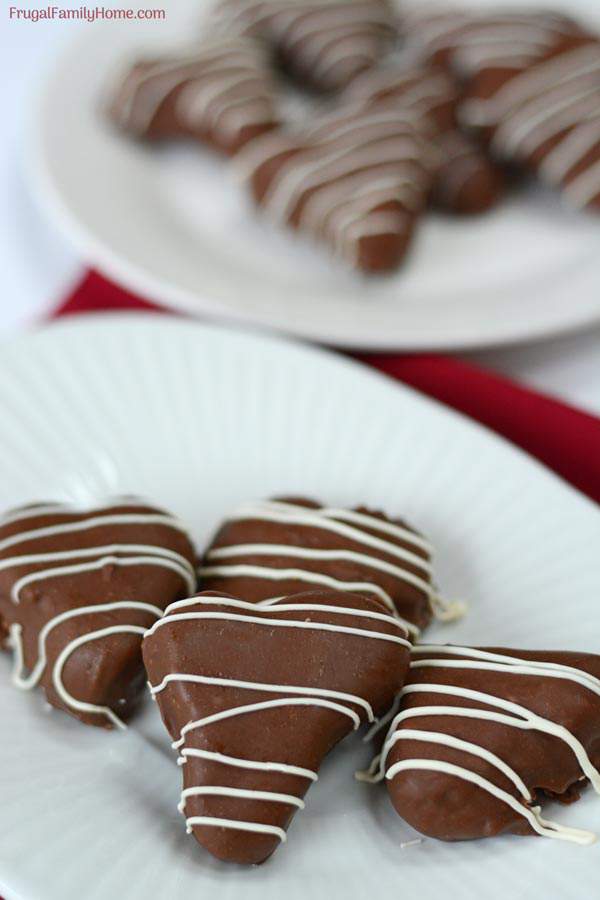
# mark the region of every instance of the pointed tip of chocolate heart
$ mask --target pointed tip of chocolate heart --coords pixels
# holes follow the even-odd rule
[[[600,794],[600,656],[578,652],[536,651],[459,647],[448,645],[421,645],[414,647],[410,673],[381,754],[380,772],[385,774],[391,799],[401,817],[423,834],[443,840],[463,840],[504,834],[535,834],[585,845],[594,841],[594,834],[543,819],[538,803],[547,797],[573,803],[587,782]]]
[[[405,627],[376,599],[338,591],[315,591],[255,604],[212,590],[172,604],[143,640],[143,652],[151,689],[180,757],[184,786],[179,807],[197,841],[219,859],[245,864],[263,863],[285,839],[293,814],[304,807],[304,794],[315,780],[323,757],[351,731],[385,713],[403,682],[408,668],[410,645]]]

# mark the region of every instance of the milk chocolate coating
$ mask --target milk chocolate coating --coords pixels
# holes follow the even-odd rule
[[[398,614],[419,628],[424,628],[432,619],[432,610],[428,593],[420,587],[354,559],[303,559],[277,551],[271,556],[252,554],[219,559],[219,549],[241,545],[271,544],[328,551],[349,551],[400,567],[423,580],[426,586],[431,586],[431,574],[409,560],[403,560],[377,547],[367,546],[356,540],[310,524],[290,524],[251,519],[226,521],[217,532],[206,552],[199,573],[199,586],[202,590],[223,591],[256,603],[276,596],[297,594],[310,588],[307,583],[293,578],[278,580],[234,574],[215,575],[205,571],[210,567],[232,565],[251,565],[279,569],[299,569],[349,583],[370,583],[378,586],[390,597]],[[432,561],[428,550],[369,525],[346,522],[358,534],[370,535],[409,552],[429,565]],[[398,525],[419,537],[422,537],[401,519],[391,519],[383,513],[360,506],[355,510],[385,524]],[[325,509],[319,502],[304,498],[284,498],[281,502],[288,503],[310,512]]]
[[[263,40],[272,48],[274,57],[285,73],[302,87],[325,92],[341,90],[356,75],[376,65],[391,47],[396,39],[394,8],[388,0],[295,0],[288,2],[277,0],[220,0],[216,8],[216,22],[230,34],[237,32]]]
[[[71,557],[30,562],[17,560],[7,568],[0,567],[0,618],[6,636],[11,627],[21,627],[24,669],[31,673],[39,659],[42,628],[58,616],[81,607],[122,602],[142,602],[162,609],[170,602],[188,593],[189,586],[179,573],[162,565],[147,564],[117,565],[115,560],[149,555],[142,549],[115,549],[116,544],[164,548],[177,554],[186,562],[190,582],[193,578],[194,551],[186,534],[169,524],[153,522],[148,524],[99,524],[94,527],[46,536],[33,535],[0,551],[0,561],[31,555],[72,553]],[[141,653],[141,634],[114,633],[79,645],[67,658],[62,671],[62,684],[75,700],[109,708],[122,720],[129,719],[138,702],[145,682]],[[113,726],[105,715],[78,710],[65,703],[57,691],[54,679],[57,661],[66,647],[78,638],[108,627],[123,625],[148,628],[157,617],[152,612],[136,608],[112,608],[78,615],[58,623],[48,633],[45,643],[47,658],[39,683],[49,703],[87,724],[109,728]],[[52,526],[83,522],[93,518],[125,514],[166,516],[163,511],[139,502],[124,500],[110,507],[76,513],[66,506],[62,513],[38,514],[0,525],[0,546],[5,540]],[[103,560],[104,564],[92,570],[53,575],[52,569]],[[18,603],[12,596],[21,578],[45,571],[44,578],[24,585],[18,592]]]
[[[449,842],[494,836],[506,833],[529,835],[535,833],[527,820],[507,804],[480,787],[449,773],[410,770],[397,773],[387,784],[392,803],[400,816],[422,834]],[[405,719],[397,728],[441,732],[477,745],[495,754],[518,774],[533,796],[532,807],[550,798],[569,804],[577,800],[586,780],[573,752],[565,742],[552,735],[476,718],[458,717],[449,711],[447,716],[426,715]],[[411,670],[407,684],[450,685],[474,690],[508,700],[568,729],[582,744],[595,767],[600,767],[600,697],[592,691],[570,680],[552,677],[470,669],[425,667]],[[489,762],[465,751],[414,739],[399,740],[391,749],[386,764],[387,771],[399,760],[418,759],[439,760],[466,768],[490,781],[522,802],[522,797],[512,781]],[[600,656],[582,653],[510,650],[485,648],[487,652],[570,666],[600,678]],[[504,711],[458,695],[421,692],[403,695],[401,710],[430,706],[453,706]],[[446,658],[442,646],[436,652],[426,653],[428,658]]]
[[[277,126],[280,121],[276,109],[276,91],[266,54],[261,46],[249,40],[239,38],[210,41],[188,50],[162,57],[139,61],[132,66],[114,92],[108,108],[108,115],[119,128],[135,137],[150,141],[188,137],[198,140],[227,155],[233,155],[249,142]]]
[[[157,687],[168,674],[184,673],[283,687],[279,692],[173,680],[155,695],[170,737],[177,741],[185,725],[222,711],[275,699],[298,698],[298,692],[286,694],[285,685],[344,692],[369,701],[376,716],[383,713],[404,681],[409,659],[408,648],[390,640],[314,628],[280,627],[250,621],[247,617],[319,623],[348,627],[390,636],[403,635],[390,617],[383,621],[354,614],[351,610],[386,613],[380,602],[346,593],[320,591],[294,595],[267,608],[228,606],[229,597],[211,592],[198,594],[198,605],[171,609],[161,625],[143,639],[143,654],[150,684]],[[183,751],[193,749],[221,754],[231,760],[283,764],[317,772],[325,755],[354,728],[347,715],[309,703],[305,705],[284,705],[240,714],[187,731]],[[244,767],[190,754],[182,766],[184,788],[213,786],[304,797],[312,780],[294,773]],[[206,794],[186,798],[185,818],[200,816],[267,825],[287,830],[297,807],[288,803],[259,799]],[[193,824],[193,833],[197,841],[218,859],[243,864],[260,864],[276,850],[280,842],[277,836],[216,825]],[[201,618],[169,622],[175,615],[206,612],[238,616],[237,620]],[[303,605],[319,604],[330,608],[323,611],[278,611],[278,607],[288,603]],[[346,705],[365,719],[365,709],[349,701]],[[202,603],[212,596],[224,600],[223,605]],[[330,611],[336,608],[351,609],[343,614]]]

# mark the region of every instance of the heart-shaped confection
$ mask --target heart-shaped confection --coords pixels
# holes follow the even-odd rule
[[[179,807],[198,842],[221,860],[247,864],[262,863],[284,840],[293,814],[304,807],[303,797],[316,776],[324,756],[347,734],[386,710],[405,680],[410,646],[404,627],[376,600],[339,592],[312,592],[257,606],[222,594],[206,593],[172,604],[143,639],[143,654],[153,696],[157,699],[166,726],[180,754],[184,786]]]
[[[585,844],[594,841],[594,834],[544,820],[539,805],[546,797],[569,803],[577,799],[588,780],[600,794],[600,656],[573,652],[549,652],[420,645],[414,648],[410,675],[382,752],[379,772],[387,774],[389,794],[399,815],[423,834],[447,841],[495,836],[503,833],[534,834]]]
[[[478,214],[493,207],[502,195],[503,177],[501,170],[481,147],[457,127],[456,112],[461,93],[458,83],[452,76],[440,68],[431,66],[389,64],[359,76],[350,86],[345,94],[348,99],[370,105],[386,99],[396,99],[406,108],[431,119],[435,132],[432,137],[440,153],[440,164],[433,193],[434,202],[442,208],[461,214]]]
[[[14,510],[0,520],[0,618],[15,656],[13,681],[20,689],[30,689],[40,683],[49,702],[87,724],[109,727],[120,726],[133,710],[144,686],[140,637],[170,602],[195,590],[194,551],[182,525],[173,516],[133,498],[119,498],[105,505],[83,511],[61,504],[42,504]]]
[[[233,154],[249,141],[277,126],[278,118],[275,106],[275,91],[264,50],[252,40],[240,38],[205,41],[199,46],[164,57],[141,61],[132,66],[118,85],[110,104],[109,115],[120,128],[133,136],[146,139],[189,137],[198,139],[227,154]]]
[[[379,600],[401,619],[414,638],[430,621],[434,612],[441,618],[452,618],[453,607],[443,608],[432,581],[432,547],[426,539],[401,520],[392,520],[382,513],[362,507],[355,509],[328,508],[308,499],[278,499],[244,505],[228,517],[215,536],[205,555],[199,570],[199,585],[202,590],[224,591],[253,602],[263,601],[308,590],[313,586],[362,594]]]
[[[334,91],[343,87],[359,73],[377,64],[395,41],[395,15],[389,0],[220,0],[216,8],[216,18],[228,29],[261,38],[272,46],[278,63],[303,86],[323,91]]]
[[[247,183],[258,208],[275,224],[293,228],[328,246],[333,253],[354,267],[367,272],[384,272],[396,269],[407,253],[418,221],[426,203],[440,160],[430,141],[430,122],[407,110],[397,100],[379,101],[366,109],[362,104],[345,105],[336,113],[317,117],[312,125],[295,131],[277,131],[257,139],[237,156],[234,164],[239,180]]]

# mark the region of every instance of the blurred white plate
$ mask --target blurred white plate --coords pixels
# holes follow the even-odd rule
[[[164,49],[198,32],[198,8],[187,0],[169,0],[167,22],[96,23],[82,28],[43,86],[32,138],[35,190],[88,261],[131,290],[176,309],[271,327],[328,344],[375,349],[459,348],[478,347],[544,337],[579,328],[600,319],[600,223],[597,218],[564,210],[555,196],[534,187],[511,197],[489,216],[467,220],[428,215],[407,266],[391,277],[367,280],[329,259],[327,251],[263,223],[232,180],[224,164],[207,150],[188,147],[161,151],[138,145],[113,132],[103,116],[101,104],[108,83],[137,55]],[[568,8],[591,10],[591,0],[573,0]],[[472,0],[479,5],[499,5],[497,0]]]
[[[597,508],[514,448],[444,408],[357,365],[325,353],[278,340],[151,316],[100,317],[65,322],[3,347],[0,357],[0,508],[40,498],[92,501],[109,493],[138,492],[165,504],[187,520],[201,548],[223,515],[241,501],[281,492],[312,495],[336,504],[366,503],[408,517],[429,533],[438,549],[438,578],[448,594],[470,599],[471,615],[457,626],[431,629],[432,639],[514,646],[599,650],[600,518]],[[138,900],[243,899],[248,900],[354,900],[407,894],[421,900],[535,898],[582,900],[597,880],[600,845],[585,849],[548,840],[510,837],[458,845],[427,841],[403,852],[400,845],[416,836],[392,811],[385,790],[355,783],[352,773],[370,757],[361,742],[351,739],[327,760],[320,783],[310,790],[306,810],[296,817],[287,843],[265,866],[248,871],[216,863],[187,835],[177,809],[180,773],[154,705],[150,704],[124,735],[87,728],[55,711],[46,715],[41,695],[16,693],[9,683],[9,659],[2,656],[0,670],[0,893],[8,900]],[[553,818],[600,831],[600,798],[588,791],[575,807],[550,811]]]

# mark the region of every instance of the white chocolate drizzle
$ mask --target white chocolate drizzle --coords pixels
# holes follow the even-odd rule
[[[374,573],[380,572],[412,586],[422,593],[440,619],[456,618],[465,610],[439,599],[432,584],[431,546],[425,539],[408,528],[364,513],[334,508],[310,508],[282,501],[267,501],[244,506],[230,516],[228,522],[267,522],[312,528],[341,537],[361,546],[364,550],[330,549],[272,543],[227,545],[210,550],[198,572],[200,579],[239,577],[262,579],[266,581],[296,581],[334,589],[374,595],[395,612],[394,598],[375,581],[343,581],[327,574],[327,564],[337,561],[348,561]],[[270,557],[280,560],[302,560],[308,563],[323,563],[318,572],[298,566],[290,567],[250,564],[236,560]],[[419,628],[405,619],[399,619],[411,634],[418,638]],[[393,564],[368,551],[384,554],[398,561]],[[416,549],[408,549],[387,538],[392,538]]]
[[[566,19],[546,12],[492,14],[414,8],[402,13],[402,26],[406,34],[408,46],[419,51],[423,55],[432,56],[439,52],[449,53],[451,66],[462,76],[474,76],[486,69],[494,68],[521,69],[537,61],[562,38],[573,32],[573,25]]]
[[[222,796],[241,799],[260,800],[294,806],[301,810],[305,808],[305,802],[294,795],[267,791],[238,789],[229,787],[212,786],[191,787],[182,791],[180,803],[178,805],[178,811],[184,815],[187,798],[197,796]],[[279,827],[255,822],[242,822],[236,820],[207,816],[191,816],[186,818],[186,830],[188,834],[192,833],[194,825],[209,825],[215,827],[224,827],[261,833],[274,834],[283,844],[287,839],[285,831]]]
[[[19,606],[28,587],[55,578],[70,578],[110,567],[159,567],[173,572],[179,577],[187,591],[195,590],[195,572],[189,560],[172,550],[153,544],[122,543],[106,544],[101,543],[95,546],[27,553],[0,558],[0,571],[34,568],[14,581],[10,595],[14,605]],[[60,504],[42,504],[11,512],[0,521],[0,528],[30,519],[47,516],[88,517],[18,532],[0,541],[0,553],[21,545],[116,526],[160,526],[186,533],[185,528],[172,516],[155,512],[135,513],[131,512],[88,515],[103,509],[112,509],[121,503],[134,505],[134,498],[123,498],[87,511]],[[23,649],[22,626],[17,622],[9,627],[10,643],[14,649],[13,685],[22,690],[32,690],[41,680],[48,662],[46,646],[48,637],[56,628],[69,621],[84,615],[91,616],[130,610],[160,618],[163,609],[147,603],[123,600],[114,602],[89,604],[64,611],[49,619],[38,632],[38,657],[29,674],[25,672]],[[80,646],[116,634],[130,634],[143,636],[147,626],[119,623],[85,633],[68,642],[57,656],[52,669],[52,683],[57,694],[66,707],[75,711],[103,715],[116,727],[125,728],[124,723],[111,709],[78,700],[69,693],[64,685],[62,674],[67,661]]]
[[[193,816],[186,819],[186,829],[187,833],[191,833],[194,826],[205,826],[226,828],[257,833],[270,834],[276,837],[283,843],[288,839],[284,830],[276,826],[255,822],[227,819],[209,816]]]
[[[14,523],[23,521],[27,519],[48,516],[67,516],[84,515],[90,512],[89,507],[75,505],[62,502],[52,502],[50,503],[36,503],[10,509],[0,516],[0,528]],[[102,503],[95,503],[93,508],[95,512],[122,506],[134,506],[143,505],[143,499],[136,495],[113,495]]]
[[[174,682],[216,685],[260,692],[297,694],[305,696],[312,696],[338,700],[343,702],[355,704],[363,708],[366,713],[368,722],[374,722],[373,711],[370,704],[362,698],[341,692],[307,687],[289,686],[275,686],[271,684],[243,681],[218,677],[213,677],[184,673],[169,673],[159,685],[150,687],[151,696],[154,698],[170,684]]]
[[[531,730],[550,735],[564,742],[574,754],[585,778],[589,779],[595,791],[600,794],[600,773],[594,766],[581,742],[564,726],[540,715],[519,704],[491,694],[450,684],[424,683],[409,683],[401,693],[400,698],[419,693],[459,698],[487,707],[483,709],[476,706],[428,705],[408,707],[395,713],[382,751],[366,773],[357,773],[358,780],[377,781],[384,777],[391,780],[403,772],[418,770],[438,772],[468,781],[509,806],[525,818],[535,832],[543,836],[588,845],[596,839],[593,833],[549,822],[542,818],[540,808],[532,806],[534,799],[518,773],[504,760],[482,746],[439,731],[399,727],[409,720],[425,717],[468,718],[491,722],[524,731]],[[523,677],[542,677],[562,679],[600,696],[600,679],[572,666],[464,647],[437,645],[420,645],[413,648],[412,670],[429,669],[491,671]],[[387,767],[387,760],[391,749],[401,740],[420,741],[445,747],[478,757],[495,768],[514,785],[520,797],[515,796],[469,768],[434,759],[403,759]]]
[[[103,527],[125,525],[163,525],[187,534],[187,529],[175,518],[164,514],[142,513],[117,513],[90,517],[75,521],[42,527],[28,531],[16,533],[0,541],[0,553],[19,544],[42,539]],[[72,515],[79,515],[77,511]]]
[[[154,699],[173,685],[182,683],[228,687],[238,690],[286,696],[234,706],[186,723],[171,746],[179,751],[178,765],[185,765],[190,758],[199,758],[238,768],[286,774],[316,782],[317,773],[305,768],[279,762],[235,758],[217,752],[185,746],[189,734],[217,723],[244,715],[252,715],[274,709],[295,706],[325,709],[350,719],[354,730],[358,729],[363,721],[374,722],[374,714],[370,703],[360,696],[331,689],[294,685],[256,682],[197,673],[174,672],[166,674],[159,684],[148,686]],[[404,638],[378,630],[345,626],[336,622],[337,616],[363,618],[375,625],[383,623],[407,635],[406,631],[396,618],[380,612],[324,603],[306,603],[270,602],[267,607],[219,596],[199,596],[176,602],[167,607],[164,615],[146,632],[145,639],[155,634],[158,628],[176,626],[183,621],[205,620],[234,621],[254,626],[304,628],[395,642],[409,649],[411,644]],[[304,802],[294,795],[279,792],[244,790],[221,785],[184,788],[178,808],[184,815],[187,799],[197,796],[219,796],[270,801],[304,808]],[[233,820],[203,816],[190,816],[185,820],[188,833],[197,825],[210,825],[274,835],[284,842],[286,833],[281,829],[258,822]],[[275,618],[279,613],[305,613],[306,618]],[[334,621],[324,622],[313,620],[314,613],[328,614]],[[243,615],[227,612],[231,608],[245,611]],[[181,613],[177,610],[195,608],[200,611]],[[225,607],[214,613],[210,607]]]
[[[185,557],[173,551],[153,545],[121,544],[114,544],[69,551],[21,555],[0,560],[0,571],[7,569],[46,563],[55,563],[62,560],[96,557],[92,561],[63,566],[52,566],[26,575],[16,581],[11,590],[11,596],[14,603],[19,604],[21,591],[31,584],[53,578],[100,570],[106,566],[156,566],[170,569],[180,576],[190,592],[194,589],[195,579],[193,567]],[[115,554],[128,554],[123,557]]]
[[[247,622],[272,628],[282,627],[336,632],[371,638],[400,644],[410,649],[411,644],[406,638],[372,630],[312,621],[266,618],[260,615],[251,615],[223,612],[213,612],[209,611],[180,613],[170,611],[183,607],[197,605],[200,601],[196,598],[189,598],[169,605],[165,611],[165,615],[149,629],[148,634],[152,634],[159,628],[178,621],[189,621],[201,619]],[[393,622],[404,634],[408,633],[406,627],[395,617],[363,610],[356,611],[352,608],[332,607],[323,608],[324,604],[272,604],[264,608],[256,604],[222,598],[200,598],[202,605],[216,605],[243,609],[257,613],[274,611],[278,612],[296,610],[325,611],[342,615],[350,615],[366,618],[379,619],[386,622]]]
[[[193,757],[206,759],[226,765],[260,771],[277,772],[308,779],[313,782],[318,781],[318,774],[308,769],[283,763],[265,762],[236,758],[219,753],[195,748],[182,748],[177,764],[181,766],[185,764],[188,758]]]

